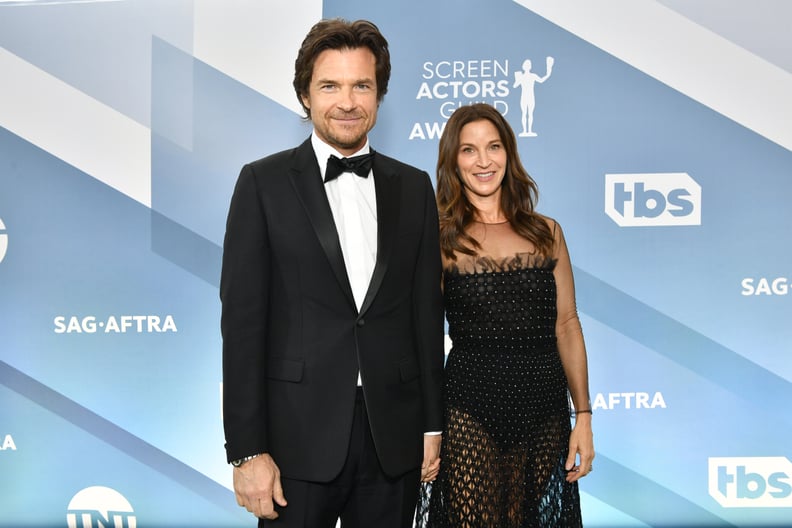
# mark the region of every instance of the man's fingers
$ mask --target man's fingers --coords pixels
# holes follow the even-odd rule
[[[421,473],[421,482],[429,482],[434,481],[439,473],[440,465],[440,459],[436,458],[433,462],[429,464],[422,468]]]
[[[283,492],[283,489],[281,483],[280,478],[276,478],[273,489],[273,495],[272,495],[274,502],[278,504],[279,506],[284,507],[287,505],[287,502]]]
[[[273,501],[270,499],[266,499],[262,498],[257,501],[258,502],[257,506],[256,511],[252,512],[258,517],[268,519],[270,520],[278,518],[278,513],[275,511]]]

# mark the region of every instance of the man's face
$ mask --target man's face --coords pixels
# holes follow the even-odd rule
[[[313,72],[307,95],[302,96],[304,105],[310,109],[311,118],[315,131],[319,138],[335,148],[343,155],[352,155],[364,145],[368,133],[375,125],[377,112],[376,60],[374,54],[366,47],[353,49],[325,50],[319,54],[314,64]]]

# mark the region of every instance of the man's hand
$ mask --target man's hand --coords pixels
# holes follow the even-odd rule
[[[421,470],[421,482],[431,482],[435,480],[438,474],[440,465],[440,450],[442,438],[440,434],[434,435],[424,434],[424,455]]]
[[[283,507],[287,505],[281,485],[279,469],[270,455],[265,453],[254,458],[233,469],[233,481],[236,498],[239,505],[245,508],[259,518],[276,519],[278,515],[274,508],[273,502]]]

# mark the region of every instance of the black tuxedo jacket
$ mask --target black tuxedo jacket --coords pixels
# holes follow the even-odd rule
[[[226,228],[221,281],[224,397],[223,408],[228,461],[263,452],[270,452],[285,478],[328,482],[340,472],[347,453],[359,370],[377,453],[385,473],[396,476],[421,465],[424,431],[442,431],[441,391],[443,364],[443,322],[437,210],[428,174],[377,152],[373,167],[376,193],[378,226],[377,259],[365,301],[358,313],[352,294],[335,225],[311,143],[309,139],[300,146],[243,166],[232,198]]]

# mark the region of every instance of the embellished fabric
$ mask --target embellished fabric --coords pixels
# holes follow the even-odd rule
[[[496,254],[472,257],[462,255],[445,265],[444,280],[446,314],[453,346],[446,363],[445,412],[440,474],[434,483],[424,486],[417,514],[417,527],[460,528],[581,527],[578,483],[566,483],[564,466],[571,427],[567,381],[556,346],[556,285],[553,272],[555,261],[536,256],[528,243],[506,226],[485,226],[488,242],[481,247]],[[517,249],[506,257],[501,250]],[[475,233],[476,240],[483,241],[482,233]]]

